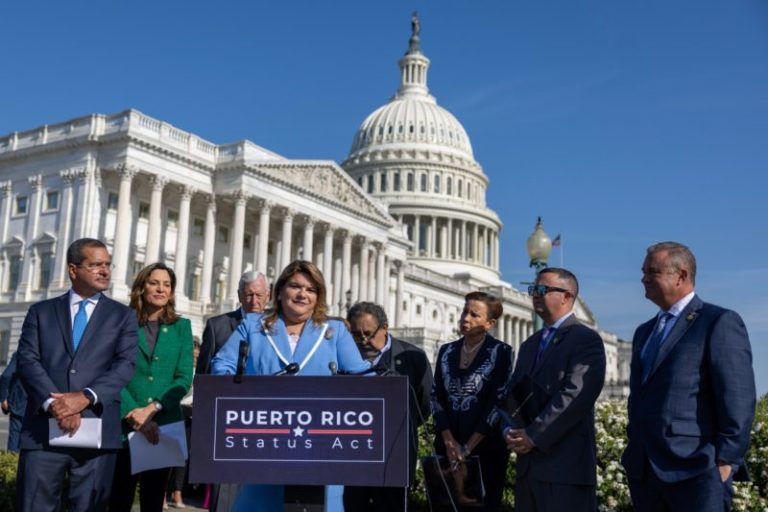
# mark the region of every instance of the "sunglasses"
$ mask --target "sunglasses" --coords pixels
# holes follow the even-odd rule
[[[540,284],[534,285],[528,285],[528,294],[531,296],[543,296],[551,292],[562,292],[571,295],[573,295],[569,290],[562,288],[544,285]]]

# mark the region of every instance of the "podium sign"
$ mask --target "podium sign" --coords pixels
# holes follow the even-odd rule
[[[232,376],[199,375],[195,377],[190,468],[190,483],[257,483],[262,484],[408,486],[408,378],[401,376],[371,377],[349,376],[304,377],[300,376],[244,376],[241,383],[235,383]]]

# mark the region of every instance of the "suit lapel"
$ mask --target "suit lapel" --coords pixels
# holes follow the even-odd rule
[[[80,343],[78,347],[78,351],[88,344],[98,330],[100,325],[103,323],[101,319],[108,317],[111,306],[107,299],[102,293],[88,321]],[[70,344],[72,343],[70,332]]]
[[[534,367],[532,373],[532,375],[538,372],[543,367],[546,360],[552,352],[556,351],[559,344],[566,336],[571,327],[579,322],[575,319],[575,315],[571,315],[558,327],[541,356],[538,362],[534,362]],[[537,351],[543,334],[543,330],[541,330],[537,338],[537,343],[536,347]]]
[[[236,330],[242,321],[242,309],[240,308],[235,311],[228,315],[227,315],[232,331]]]
[[[74,349],[72,339],[72,335],[71,316],[69,304],[69,293],[67,293],[60,297],[59,298],[55,310],[58,323],[65,346],[65,347],[71,358],[74,354]]]
[[[640,383],[642,376],[642,368],[641,353],[644,347],[647,342],[656,323],[656,316],[651,319],[637,329],[632,346],[632,357],[630,365],[630,381],[637,379],[637,383]]]
[[[677,319],[675,324],[663,342],[660,348],[652,369],[648,376],[647,382],[655,372],[674,347],[687,331],[695,320],[703,304],[701,300],[695,295],[691,301],[681,313]]]
[[[143,355],[145,359],[150,360],[151,354],[147,343],[145,334],[143,326],[138,326],[138,344],[139,352]],[[158,331],[158,339],[160,338],[160,334]]]
[[[308,354],[312,351],[325,324],[316,325],[312,320],[307,320],[303,328],[294,354],[292,360],[301,363]],[[286,332],[286,340],[288,339]],[[290,350],[286,353],[290,354]]]

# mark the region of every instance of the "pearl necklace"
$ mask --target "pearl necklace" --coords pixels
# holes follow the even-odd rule
[[[466,339],[462,344],[462,356],[461,363],[463,367],[467,367],[470,363],[475,353],[483,343],[482,341],[477,343],[474,348],[467,350]]]

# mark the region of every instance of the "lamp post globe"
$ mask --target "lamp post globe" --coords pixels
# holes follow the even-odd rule
[[[528,238],[526,246],[530,262],[529,266],[534,268],[536,278],[541,270],[548,266],[548,258],[552,248],[552,243],[551,239],[546,233],[543,228],[541,217],[539,216],[533,232]],[[533,311],[534,328],[536,331],[540,330],[543,325],[541,318]]]

